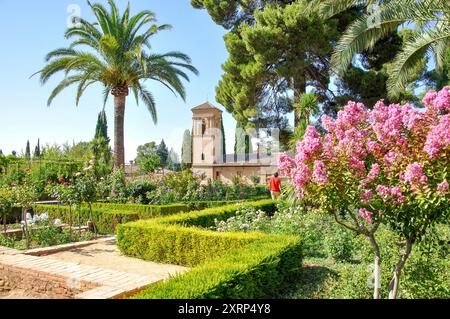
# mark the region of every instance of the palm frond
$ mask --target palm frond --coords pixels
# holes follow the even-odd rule
[[[79,76],[70,76],[72,77],[68,77],[61,81],[54,89],[50,95],[47,102],[47,106],[50,106],[54,98],[63,90],[71,85],[72,85],[82,80],[83,79]]]
[[[154,124],[157,124],[158,120],[157,118],[157,114],[155,102],[153,95],[143,87],[139,86],[138,89],[140,97],[146,106],[150,113],[152,117]]]
[[[415,38],[408,41],[404,46],[401,52],[396,57],[393,62],[392,70],[391,70],[387,84],[388,88],[388,95],[393,98],[397,97],[401,91],[405,88],[405,84],[409,81],[411,76],[413,73],[418,62],[422,59],[425,54],[430,54],[434,47],[444,40],[448,43],[448,39],[450,39],[450,27],[438,30],[432,29],[422,33],[419,33]]]
[[[381,5],[379,14],[365,14],[349,26],[339,41],[332,56],[331,63],[333,68],[338,74],[342,74],[356,54],[368,49],[372,49],[378,41],[397,29],[400,24],[411,21],[418,20],[430,21],[436,18],[434,11],[428,8],[433,4],[434,0],[424,0],[420,1],[410,0],[393,0],[382,6]]]

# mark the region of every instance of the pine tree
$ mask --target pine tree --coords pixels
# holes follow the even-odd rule
[[[31,153],[29,139],[27,142],[25,153],[25,158],[26,160],[30,160],[31,158]]]
[[[157,155],[160,157],[161,161],[161,167],[165,168],[166,167],[169,154],[169,151],[163,139],[157,149]]]
[[[186,130],[184,133],[183,139],[181,160],[182,168],[184,169],[192,167],[192,139],[191,135],[190,130]]]

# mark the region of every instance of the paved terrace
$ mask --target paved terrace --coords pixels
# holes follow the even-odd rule
[[[87,243],[79,243],[21,252],[16,250],[0,247],[0,291],[10,291],[9,296],[15,298],[20,297],[20,291],[25,292],[27,298],[40,298],[111,299],[123,298],[131,295],[151,284],[167,279],[171,275],[187,270],[187,268],[173,265],[158,264],[124,256],[120,254],[115,244],[115,238],[110,237]]]

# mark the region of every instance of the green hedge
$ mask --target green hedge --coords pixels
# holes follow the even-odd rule
[[[93,208],[106,209],[126,211],[136,213],[142,216],[143,219],[148,218],[163,216],[178,213],[184,211],[189,211],[189,206],[185,204],[181,204],[155,205],[129,204],[123,204],[101,203],[94,203],[92,206]]]
[[[119,249],[126,255],[157,262],[195,267],[190,271],[159,284],[151,286],[135,297],[140,298],[256,298],[270,296],[271,292],[289,282],[289,278],[296,275],[300,267],[301,259],[300,238],[282,235],[270,235],[258,232],[248,233],[235,232],[221,233],[206,229],[214,224],[214,219],[223,220],[234,215],[240,206],[235,204],[220,207],[148,220],[143,220],[118,226],[117,241]],[[275,209],[275,205],[270,199],[246,204],[272,213]]]
[[[116,232],[117,225],[142,219],[146,219],[178,213],[183,211],[187,211],[186,205],[172,205],[144,207],[125,207],[119,204],[107,204],[108,208],[93,207],[92,212],[93,217],[97,230],[101,234],[111,234]],[[65,224],[69,222],[69,206],[53,205],[35,205],[33,209],[38,214],[46,212],[49,214],[50,219],[61,219]],[[82,208],[72,209],[73,222],[77,224],[79,220],[82,224],[86,224],[89,219],[89,209],[86,207],[80,207]],[[132,205],[135,206],[146,206],[144,205]],[[119,209],[112,209],[114,208],[121,208]]]
[[[226,205],[239,203],[244,202],[248,202],[266,199],[270,198],[267,196],[262,196],[264,195],[260,196],[256,196],[248,199],[234,200],[211,201],[200,201],[184,202],[182,203],[188,206],[190,210],[202,210],[207,208],[218,207]]]
[[[138,299],[250,299],[270,297],[276,292],[283,288],[296,279],[301,270],[301,253],[299,239],[294,237],[275,235],[270,235],[255,241],[239,249],[230,249],[228,253],[199,265],[186,273],[175,276],[167,281],[153,285],[131,298]]]

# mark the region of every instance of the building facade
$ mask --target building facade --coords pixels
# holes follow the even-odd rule
[[[207,102],[192,109],[193,116],[192,139],[192,170],[195,175],[201,176],[205,179],[220,180],[226,183],[231,183],[235,175],[239,176],[245,181],[250,183],[253,176],[259,176],[261,183],[265,183],[278,169],[277,165],[278,153],[268,154],[263,151],[259,147],[256,153],[246,154],[227,154],[223,148],[222,115],[222,111],[213,105]]]

